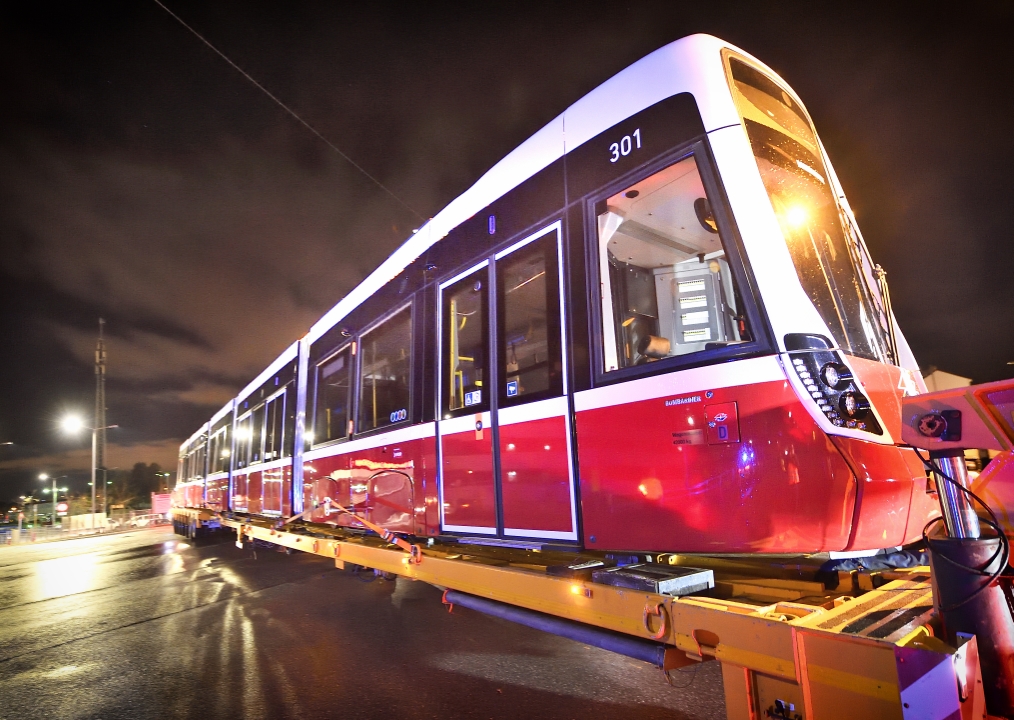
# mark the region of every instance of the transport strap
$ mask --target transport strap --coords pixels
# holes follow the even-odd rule
[[[412,564],[420,564],[423,556],[421,545],[412,544],[388,530],[377,525],[346,508],[326,496],[322,501],[285,521],[282,525],[290,523],[314,511],[324,505],[328,505],[343,513],[350,515],[357,521],[381,537],[385,541],[395,545],[409,554]]]

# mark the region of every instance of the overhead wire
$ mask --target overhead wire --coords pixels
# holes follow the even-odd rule
[[[192,27],[159,0],[152,0],[185,28],[279,106],[378,187],[403,207],[420,220],[425,221],[424,217],[339,148],[299,115],[285,103],[266,88]]]

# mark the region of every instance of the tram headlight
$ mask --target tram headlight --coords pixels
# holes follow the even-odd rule
[[[785,336],[785,348],[789,353],[789,365],[801,384],[804,393],[800,399],[805,403],[814,402],[827,421],[838,428],[868,432],[878,436],[883,434],[869,401],[859,390],[858,383],[851,370],[838,354],[830,340],[822,336],[807,334],[789,334]]]
[[[853,377],[851,372],[845,365],[833,362],[824,364],[819,372],[819,376],[822,382],[827,386],[834,389],[844,389],[852,381]]]
[[[854,392],[845,392],[840,396],[839,403],[839,408],[844,415],[851,419],[863,418],[870,409],[870,402],[863,396]]]
[[[787,209],[784,215],[786,221],[789,226],[793,228],[798,228],[806,224],[808,217],[808,213],[805,207],[799,205],[795,205]]]

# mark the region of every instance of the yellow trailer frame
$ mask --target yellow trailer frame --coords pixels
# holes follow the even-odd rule
[[[789,564],[758,559],[671,555],[657,556],[656,561],[713,568],[716,580],[715,597],[676,597],[547,575],[549,560],[534,552],[435,542],[412,554],[376,536],[334,531],[323,536],[318,526],[273,526],[261,521],[223,516],[204,509],[174,508],[174,521],[195,531],[210,523],[236,530],[238,544],[257,541],[331,558],[339,568],[352,564],[640,638],[665,643],[664,670],[716,660],[722,665],[727,713],[730,720],[758,720],[771,717],[792,720],[958,718],[965,720],[986,718],[975,637],[954,649],[935,637],[931,578],[927,566],[888,573],[839,573],[839,586],[832,591]]]

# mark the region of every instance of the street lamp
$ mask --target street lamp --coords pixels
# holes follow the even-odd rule
[[[91,427],[87,427],[79,417],[74,415],[68,415],[61,420],[60,425],[63,431],[68,434],[75,435],[83,429],[91,430],[92,436],[91,484],[91,514],[92,518],[91,522],[93,529],[95,525],[96,503],[96,456],[97,434],[100,430],[112,429],[118,427],[118,425],[110,425],[97,428]]]
[[[21,504],[21,508],[18,515],[18,532],[20,536],[22,529],[22,525],[24,518],[24,511],[27,505],[27,501],[29,500],[29,496],[22,495],[20,496]]]
[[[29,496],[21,496],[24,506],[27,507],[28,503],[31,503],[33,510],[33,516],[32,527],[34,528],[38,526],[38,508],[39,500],[34,497],[34,489]]]
[[[65,492],[69,491],[67,487],[57,488],[56,480],[63,477],[67,477],[66,475],[53,478],[51,478],[45,473],[39,474],[39,480],[43,481],[52,480],[52,502],[53,508],[52,513],[51,526],[55,527],[57,515],[58,491]],[[45,488],[43,492],[50,493],[50,488]]]

